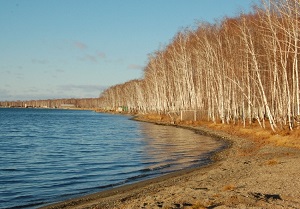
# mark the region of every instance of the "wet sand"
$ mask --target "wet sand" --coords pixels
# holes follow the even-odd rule
[[[230,142],[231,146],[224,150],[213,156],[214,162],[210,165],[204,167],[184,170],[141,182],[78,198],[51,205],[44,208],[113,208],[123,209],[135,208],[156,209],[163,208],[167,209],[184,208],[198,209],[203,208],[214,208],[218,209],[233,208],[300,208],[300,149],[281,147],[237,137],[225,133],[221,131],[217,131],[202,127],[193,127],[187,126],[184,128],[191,128],[202,134],[212,136]]]

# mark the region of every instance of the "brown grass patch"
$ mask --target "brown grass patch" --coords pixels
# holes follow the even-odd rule
[[[283,131],[276,134],[275,134],[269,138],[269,141],[278,146],[282,146],[293,147],[300,149],[300,130],[298,129],[294,129],[296,130],[288,131]]]
[[[230,124],[215,123],[208,121],[194,121],[190,120],[186,121],[179,121],[178,117],[173,117],[173,119],[177,124],[193,126],[203,126],[215,130],[223,131],[227,133],[232,135],[249,139],[255,142],[258,146],[262,146],[271,143],[277,146],[283,146],[299,148],[300,150],[300,129],[289,130],[288,127],[284,127],[280,130],[274,133],[269,126],[267,120],[265,129],[259,126],[257,122],[250,124],[246,124],[245,128],[242,123]],[[167,114],[160,115],[158,114],[149,114],[140,116],[145,120],[161,122],[172,122],[171,117]]]
[[[300,129],[290,130],[286,129],[278,130],[275,134],[271,129],[267,127],[264,129],[256,123],[249,125],[245,127],[240,124],[216,124],[206,122],[208,123],[201,123],[201,125],[212,129],[217,130],[223,131],[229,134],[249,139],[257,143],[258,147],[270,143],[276,146],[281,146],[292,147],[300,149]]]
[[[223,191],[232,191],[236,189],[236,186],[233,184],[227,184],[229,185],[225,185],[223,188]]]
[[[272,166],[279,164],[279,162],[275,159],[270,159],[272,160],[267,160],[269,161],[265,162],[265,165]]]
[[[204,202],[197,201],[192,207],[192,209],[204,209],[208,208],[215,203],[211,202],[213,201],[207,200],[209,201],[202,201]]]
[[[199,202],[195,204],[192,206],[192,209],[204,209],[208,208],[201,203]]]

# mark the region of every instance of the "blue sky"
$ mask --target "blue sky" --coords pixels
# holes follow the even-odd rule
[[[158,50],[171,41],[175,34],[185,27],[195,27],[196,21],[204,21],[213,22],[225,16],[236,16],[240,11],[249,12],[253,1],[249,0],[18,0],[0,0],[0,101],[11,100],[18,100],[68,98],[98,97],[101,91],[110,86],[143,77],[143,68],[147,63],[148,55]]]

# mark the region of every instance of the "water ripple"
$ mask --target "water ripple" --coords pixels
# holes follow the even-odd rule
[[[54,110],[42,109],[6,109],[0,108],[0,158],[1,162],[0,173],[0,208],[33,208],[70,198],[145,179],[184,168],[205,164],[211,151],[219,148],[223,144],[208,137],[200,136],[191,131],[172,127],[141,123],[130,120],[125,116],[101,114],[88,111]]]

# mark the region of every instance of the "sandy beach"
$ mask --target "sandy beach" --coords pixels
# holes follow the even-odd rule
[[[214,208],[218,209],[233,208],[300,208],[300,181],[299,177],[300,165],[300,149],[278,146],[256,140],[255,141],[234,136],[221,131],[213,130],[206,127],[197,126],[193,127],[189,126],[185,126],[185,128],[192,128],[200,134],[209,135],[222,140],[226,140],[230,143],[230,147],[213,156],[214,163],[205,167],[185,170],[145,181],[78,198],[44,207],[48,209],[61,208],[112,208],[125,209],[136,208],[151,209],[160,208],[169,209],[182,208],[191,209]]]

